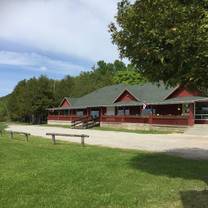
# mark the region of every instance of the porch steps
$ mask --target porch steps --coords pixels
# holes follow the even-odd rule
[[[71,126],[71,128],[76,129],[87,129],[92,128],[98,126],[100,126],[100,122],[99,119],[89,118],[85,119],[76,120],[74,123],[73,121],[73,124]]]
[[[203,137],[207,136],[208,138],[208,124],[196,124],[192,127],[190,127],[183,133],[186,135],[199,136],[203,136]]]

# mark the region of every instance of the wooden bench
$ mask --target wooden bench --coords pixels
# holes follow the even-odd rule
[[[56,144],[56,136],[71,137],[80,137],[81,139],[81,144],[84,148],[85,144],[85,138],[89,138],[89,136],[87,135],[82,134],[82,135],[71,134],[67,134],[55,133],[46,133],[47,136],[52,136],[52,140],[53,144]]]
[[[14,138],[14,134],[24,135],[26,138],[27,143],[30,135],[30,133],[23,132],[13,131],[5,131],[8,132],[10,134],[10,138],[13,139]]]

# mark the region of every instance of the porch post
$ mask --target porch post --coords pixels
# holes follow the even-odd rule
[[[104,107],[101,107],[100,110],[100,121],[101,123],[103,118],[104,112]]]
[[[151,114],[149,116],[149,122],[148,120],[150,126],[151,124],[152,126],[153,120],[152,109],[152,105],[151,108]]]
[[[194,113],[194,103],[190,103],[192,104],[189,104],[189,113],[188,124],[189,126],[193,126],[195,122]]]
[[[90,114],[90,108],[87,108],[87,115],[89,118]]]
[[[60,110],[58,110],[58,120],[60,120]]]

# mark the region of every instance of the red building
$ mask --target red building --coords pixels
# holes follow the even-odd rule
[[[195,123],[200,124],[208,123],[208,97],[204,97],[200,92],[191,90],[185,87],[179,86],[172,88],[167,88],[163,85],[158,86],[153,84],[148,83],[143,85],[126,85],[122,84],[104,87],[80,98],[64,98],[61,102],[59,107],[49,109],[48,122],[50,124],[72,124],[73,126],[88,127],[93,126],[93,124],[98,124],[102,126],[121,127],[133,129],[140,129],[146,127],[157,125],[184,126],[193,126]]]

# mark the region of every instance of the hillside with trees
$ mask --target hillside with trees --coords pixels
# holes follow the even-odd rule
[[[64,97],[80,97],[97,89],[109,85],[121,83],[130,84],[139,84],[144,82],[145,80],[132,65],[127,65],[120,61],[117,60],[113,63],[107,63],[103,61],[99,61],[92,69],[91,71],[85,72],[81,72],[79,76],[71,77],[73,76],[67,76],[63,79],[59,80],[50,79],[43,75],[38,78],[34,77],[28,80],[23,80],[18,83],[15,88],[13,92],[7,97],[0,100],[0,116],[1,120],[9,119],[15,121],[25,122],[32,123],[41,123],[46,120],[47,113],[46,109],[52,107],[57,106]]]

